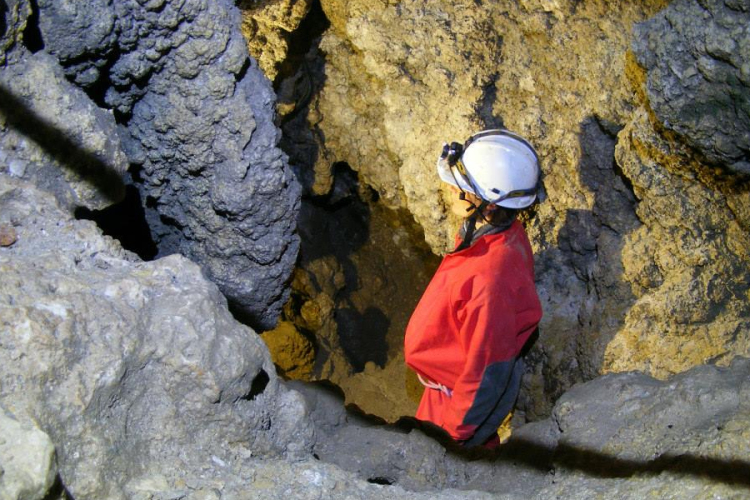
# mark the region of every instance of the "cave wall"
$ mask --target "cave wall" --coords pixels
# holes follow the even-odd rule
[[[662,378],[708,361],[727,363],[737,354],[748,354],[748,260],[748,191],[746,177],[748,117],[746,2],[719,1],[587,2],[379,2],[320,0],[330,26],[307,55],[320,66],[305,69],[314,91],[296,146],[307,155],[290,154],[315,194],[324,195],[334,187],[333,165],[345,161],[388,207],[409,209],[435,253],[448,250],[457,221],[448,213],[433,165],[443,142],[462,139],[482,128],[503,126],[526,136],[539,150],[548,198],[525,219],[537,257],[537,282],[545,313],[539,339],[530,354],[522,401],[530,417],[548,414],[552,403],[567,387],[605,372],[638,369]]]
[[[300,190],[284,154],[277,146],[281,134],[273,121],[275,96],[269,82],[248,55],[240,29],[240,13],[231,1],[186,0],[178,1],[70,2],[13,0],[5,11],[3,80],[8,94],[36,115],[16,111],[16,104],[5,105],[4,155],[13,174],[33,178],[68,200],[68,206],[100,209],[122,198],[124,181],[137,185],[159,256],[180,253],[197,262],[229,298],[235,312],[255,327],[270,328],[275,324],[288,294],[287,282],[300,246],[295,232]],[[52,177],[65,177],[52,187]],[[56,159],[56,163],[46,161],[43,153]]]

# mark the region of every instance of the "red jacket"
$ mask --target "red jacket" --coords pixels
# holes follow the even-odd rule
[[[534,282],[533,254],[523,226],[516,220],[510,228],[502,232],[483,236],[468,248],[445,257],[424,293],[407,326],[405,338],[405,358],[408,365],[423,377],[446,386],[450,393],[432,389],[426,389],[416,415],[418,419],[431,421],[442,427],[455,439],[461,441],[472,439],[476,445],[492,436],[515,402],[524,366],[518,360],[519,353],[541,318],[542,313]]]

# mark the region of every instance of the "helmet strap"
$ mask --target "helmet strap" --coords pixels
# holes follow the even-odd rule
[[[467,222],[465,234],[461,242],[452,253],[460,251],[469,247],[471,244],[476,228],[477,219],[480,217],[484,218],[483,213],[485,209],[489,204],[489,202],[482,200],[478,206],[472,204],[473,209],[468,209],[473,211],[471,213],[467,218]]]

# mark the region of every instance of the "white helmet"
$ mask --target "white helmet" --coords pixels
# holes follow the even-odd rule
[[[453,143],[444,147],[437,166],[439,175],[442,180],[459,188],[464,192],[475,194],[486,202],[513,209],[521,209],[529,206],[535,201],[541,182],[541,173],[537,155],[533,147],[522,137],[503,129],[483,131],[470,137],[464,145]]]

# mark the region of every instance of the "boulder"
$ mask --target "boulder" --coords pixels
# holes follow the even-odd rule
[[[549,419],[515,427],[509,442],[494,453],[458,449],[433,429],[402,423],[400,430],[380,426],[370,420],[335,409],[336,395],[299,387],[309,401],[319,431],[315,449],[323,460],[332,462],[365,478],[418,491],[449,488],[486,491],[508,498],[573,498],[597,496],[604,498],[638,498],[743,497],[750,486],[748,394],[750,387],[750,358],[737,358],[727,367],[703,365],[663,381],[635,372],[607,375],[574,387],[559,398]]]
[[[15,228],[18,240],[11,246],[0,248],[0,321],[4,325],[0,357],[0,402],[21,418],[32,418],[55,444],[62,483],[74,498],[133,498],[127,492],[159,475],[174,480],[217,469],[251,456],[284,457],[294,460],[309,457],[313,433],[301,396],[281,386],[265,346],[254,332],[233,319],[218,288],[204,277],[199,266],[178,255],[143,263],[110,238],[103,236],[91,221],[75,221],[56,205],[53,198],[28,184],[2,174],[0,178],[0,218]]]
[[[34,31],[28,29],[32,12],[31,5],[24,1],[11,1],[7,11],[0,12],[7,27],[0,40],[0,62],[4,63],[0,80],[0,172],[29,180],[55,194],[59,202],[70,210],[80,207],[96,210],[104,208],[122,199],[124,192],[124,177],[129,165],[121,144],[113,114],[96,106],[81,89],[70,83],[54,57],[36,47],[33,53],[24,38]]]

